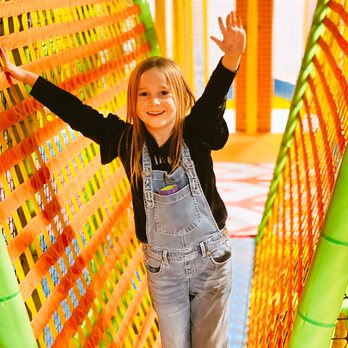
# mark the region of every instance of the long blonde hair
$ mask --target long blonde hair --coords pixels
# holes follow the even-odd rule
[[[171,136],[171,142],[169,148],[169,159],[173,170],[180,165],[181,157],[181,152],[183,140],[183,126],[185,117],[187,116],[195,101],[195,98],[188,85],[178,65],[172,59],[160,57],[149,57],[138,64],[131,73],[129,80],[127,95],[127,122],[132,123],[132,138],[130,150],[130,166],[131,184],[136,185],[142,173],[142,167],[140,161],[142,150],[145,140],[145,128],[143,122],[136,116],[136,107],[138,92],[139,81],[143,73],[155,67],[161,71],[165,76],[170,90],[173,96],[176,107],[176,115]]]

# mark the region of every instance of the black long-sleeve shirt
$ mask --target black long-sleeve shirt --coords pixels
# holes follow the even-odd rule
[[[190,151],[191,157],[195,164],[196,171],[205,195],[215,219],[220,229],[224,227],[227,216],[226,208],[217,190],[211,155],[211,150],[221,149],[225,144],[228,138],[228,129],[223,116],[225,109],[227,93],[236,74],[225,68],[220,61],[213,73],[201,97],[197,100],[190,113],[185,119],[183,137]],[[40,76],[31,90],[32,96],[46,106],[74,129],[96,142],[100,146],[101,160],[102,164],[109,163],[117,157],[120,148],[120,157],[129,178],[130,173],[128,153],[130,137],[120,137],[124,130],[132,125],[127,123],[114,114],[110,114],[106,117],[93,108],[84,104],[76,97],[51,83]],[[146,219],[143,199],[142,182],[136,187],[131,187],[137,239],[143,242],[147,242],[145,227]],[[163,170],[168,170],[168,164],[164,159],[168,158],[168,154],[170,139],[163,145],[159,147],[151,135],[147,132],[146,141],[152,161],[152,169]]]

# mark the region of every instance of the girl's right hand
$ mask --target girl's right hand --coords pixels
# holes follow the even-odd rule
[[[29,86],[33,86],[39,76],[38,75],[34,73],[12,64],[4,47],[0,45],[0,56],[2,60],[1,65],[1,69],[5,74],[9,82],[12,83],[11,78],[11,77],[19,81],[31,85]]]

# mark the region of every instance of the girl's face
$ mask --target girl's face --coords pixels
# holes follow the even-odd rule
[[[147,130],[153,135],[155,139],[168,139],[173,127],[176,115],[176,108],[173,96],[170,90],[165,75],[157,68],[155,67],[148,70],[141,75],[138,88],[136,107],[136,113],[139,118],[144,124]]]

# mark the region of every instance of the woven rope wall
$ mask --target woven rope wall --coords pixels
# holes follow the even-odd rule
[[[314,253],[320,232],[329,203],[343,153],[347,143],[348,131],[348,0],[340,1],[319,1],[289,116],[264,215],[259,232],[255,258],[255,264],[250,303],[247,347],[254,348],[287,347],[297,307]],[[346,346],[348,337],[343,335],[340,347]],[[339,337],[335,337],[335,344],[339,344]]]
[[[112,347],[153,347],[158,337],[155,315],[150,303],[142,260],[142,251],[135,238],[129,186],[122,168],[117,160],[106,166],[101,166],[98,146],[74,131],[29,95],[27,87],[19,83],[9,83],[4,74],[0,74],[0,222],[14,268],[39,347]],[[1,0],[0,44],[6,47],[13,62],[35,72],[76,95],[86,103],[106,114],[110,112],[125,115],[127,77],[137,62],[150,54],[149,44],[146,40],[144,26],[139,20],[140,7],[131,1],[85,0],[21,0],[5,1]]]

